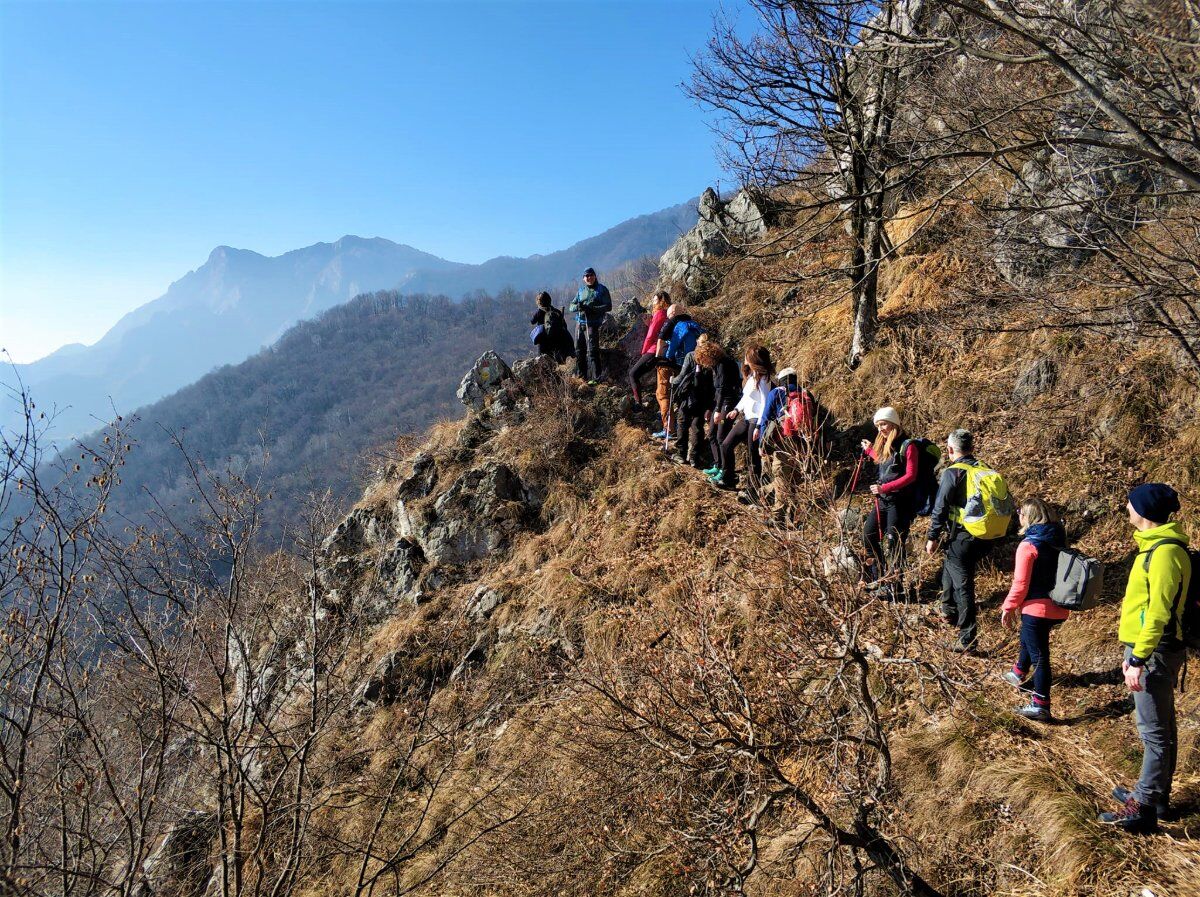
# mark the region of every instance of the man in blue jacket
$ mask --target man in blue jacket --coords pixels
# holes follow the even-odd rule
[[[568,308],[576,314],[577,327],[575,344],[577,372],[581,378],[594,382],[602,379],[599,351],[600,328],[604,318],[612,309],[612,300],[607,287],[599,283],[594,269],[589,267],[583,272],[584,283]],[[589,364],[592,370],[589,378]]]

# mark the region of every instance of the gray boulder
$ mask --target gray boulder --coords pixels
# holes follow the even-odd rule
[[[457,392],[457,397],[469,410],[478,413],[484,410],[489,401],[499,390],[503,381],[512,377],[512,372],[507,363],[492,349],[482,355],[463,378]]]
[[[168,894],[189,897],[202,894],[208,885],[213,872],[210,855],[218,833],[217,813],[197,810],[188,812],[170,828],[157,849],[147,857],[143,865],[143,878],[136,893],[140,897],[151,897]]]
[[[772,218],[770,206],[764,199],[748,190],[741,190],[728,202],[723,202],[712,188],[706,188],[698,204],[699,219],[696,225],[673,244],[659,260],[660,275],[665,282],[682,282],[691,292],[706,292],[716,285],[712,273],[706,262],[734,251],[743,251],[765,238]]]
[[[1012,394],[1014,402],[1022,405],[1027,404],[1054,386],[1057,380],[1057,369],[1052,359],[1048,357],[1043,357],[1025,368],[1018,377]]]
[[[419,583],[421,572],[426,563],[423,551],[418,543],[412,538],[400,538],[381,555],[378,567],[379,578],[386,593],[393,605],[406,601],[417,604],[425,597]]]
[[[482,665],[486,660],[491,646],[492,638],[488,632],[482,632],[477,637],[472,645],[456,665],[449,677],[449,681],[453,682],[459,679],[471,668]]]
[[[481,586],[475,592],[465,608],[468,616],[479,622],[487,620],[492,614],[505,600],[505,596],[497,590],[487,586]]]
[[[396,518],[401,536],[411,536],[419,543],[426,558],[440,565],[457,565],[480,559],[501,546],[532,520],[540,504],[537,494],[525,486],[517,474],[506,465],[492,461],[465,473],[431,504],[415,509],[402,500],[397,503]]]
[[[523,359],[515,363],[512,369],[513,377],[523,389],[547,382],[561,381],[561,376],[558,365],[550,355],[539,355],[529,358]]]
[[[407,691],[414,688],[426,689],[434,685],[443,684],[451,668],[444,658],[435,654],[418,654],[406,649],[400,649],[386,654],[380,659],[359,688],[356,705],[361,707],[391,703]]]

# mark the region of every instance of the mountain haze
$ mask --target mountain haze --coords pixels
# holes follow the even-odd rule
[[[16,368],[40,409],[57,409],[53,438],[61,440],[95,430],[116,411],[120,414],[162,398],[220,365],[237,363],[275,341],[291,326],[361,294],[395,287],[409,293],[443,293],[456,299],[473,290],[551,288],[575,277],[583,266],[591,265],[603,271],[642,256],[659,254],[696,220],[694,201],[635,218],[558,252],[521,259],[501,257],[476,265],[452,262],[387,239],[346,236],[333,243],[319,243],[274,257],[226,246],[216,247],[204,264],[172,284],[164,295],[127,314],[93,346],[69,345],[38,361]]]

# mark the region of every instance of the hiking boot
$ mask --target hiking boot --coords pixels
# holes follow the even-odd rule
[[[1028,674],[1021,676],[1013,669],[1009,669],[1002,674],[1002,679],[1009,684],[1014,687],[1021,690],[1025,690],[1025,684],[1028,678]]]
[[[661,430],[653,434],[649,437],[653,440],[663,440],[667,438],[667,434],[665,430]]]
[[[968,654],[972,654],[976,653],[977,647],[977,643],[973,641],[969,643],[964,642],[960,639],[956,639],[950,646],[949,650],[955,653]]]
[[[1119,811],[1101,813],[1098,817],[1098,822],[1109,825],[1113,825],[1129,833],[1140,834],[1150,833],[1156,831],[1158,827],[1158,813],[1151,807],[1141,805],[1134,797],[1129,797]]]
[[[1049,722],[1053,719],[1049,706],[1030,701],[1030,703],[1016,708],[1014,712],[1018,715],[1026,719],[1042,722]]]
[[[1112,797],[1118,803],[1123,805],[1133,797],[1133,790],[1118,786],[1112,790]],[[1174,821],[1178,816],[1178,812],[1173,808],[1169,807],[1167,808],[1157,808],[1157,814],[1158,820],[1167,822]]]
[[[685,465],[688,463],[685,457],[676,452],[671,452],[668,456],[671,462],[678,465]]]

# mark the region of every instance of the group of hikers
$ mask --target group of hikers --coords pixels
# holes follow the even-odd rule
[[[884,405],[873,415],[874,439],[863,439],[847,492],[854,495],[865,464],[876,470],[862,526],[862,590],[890,601],[904,596],[905,546],[917,517],[929,517],[925,553],[942,556],[940,618],[955,634],[950,650],[975,654],[979,638],[976,572],[979,562],[1004,540],[1016,515],[1020,534],[1011,586],[1001,605],[1000,626],[1019,631],[1019,653],[1002,678],[1025,697],[1014,713],[1036,722],[1051,723],[1051,635],[1073,612],[1094,606],[1103,578],[1103,565],[1068,547],[1064,525],[1049,502],[1033,496],[1015,507],[1002,477],[976,457],[974,435],[966,429],[953,429],[941,445],[909,434],[896,408]],[[766,346],[747,344],[739,361],[663,290],[653,295],[640,356],[629,368],[627,381],[636,405],[643,406],[642,385],[653,374],[660,429],[653,434],[675,462],[700,468],[717,489],[738,490],[737,448],[743,447],[747,488],[737,494],[742,501],[757,502],[766,492],[763,465],[768,465],[775,521],[789,522],[800,478],[829,460],[828,417],[793,367],[777,371]],[[1118,638],[1123,646],[1122,677],[1133,697],[1135,722],[1144,747],[1141,774],[1134,788],[1115,787],[1113,796],[1120,806],[1098,820],[1131,832],[1151,832],[1168,816],[1178,745],[1174,693],[1189,647],[1200,643],[1200,587],[1191,589],[1192,555],[1185,532],[1173,518],[1181,510],[1177,492],[1164,483],[1144,483],[1128,492],[1126,509],[1137,549],[1122,602]],[[546,292],[539,295],[533,339],[540,351],[563,363],[574,354],[578,376],[592,383],[605,381],[599,346],[600,326],[613,303],[591,267],[569,308],[578,324],[573,344],[563,316]]]

